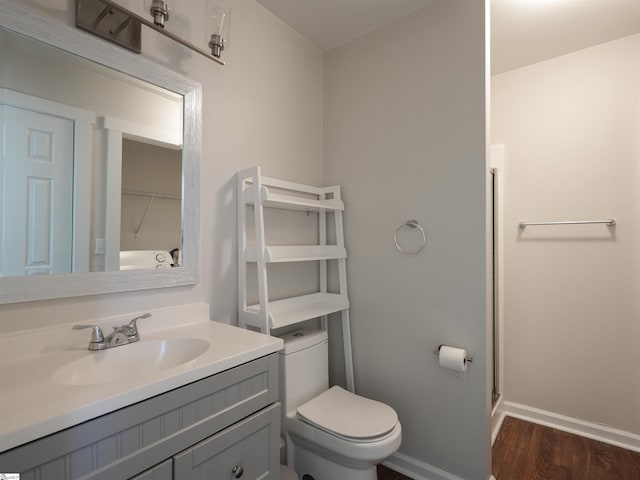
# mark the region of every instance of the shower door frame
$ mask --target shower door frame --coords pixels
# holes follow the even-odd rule
[[[492,145],[490,149],[489,175],[491,175],[492,194],[493,244],[492,252],[493,258],[493,362],[492,409],[492,444],[496,437],[504,417],[504,340],[504,207],[504,145]]]

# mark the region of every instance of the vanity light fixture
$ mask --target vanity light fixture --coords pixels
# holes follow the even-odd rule
[[[112,0],[75,0],[76,6],[76,23],[77,27],[137,53],[141,53],[141,29],[143,25],[224,66],[224,61],[220,59],[220,54],[228,40],[230,8],[225,7],[224,0],[208,0],[206,5],[205,12],[209,22],[215,21],[217,26],[213,27],[213,31],[207,40],[211,53],[187,41],[164,28],[166,22],[170,20],[171,10],[169,3],[165,0],[144,0],[145,10],[151,15],[152,20],[143,17]]]
[[[146,11],[149,12],[153,19],[153,23],[157,26],[164,28],[165,22],[169,20],[170,16],[170,10],[169,3],[165,0],[144,0],[144,6]]]
[[[230,14],[230,8],[228,4],[222,0],[207,0],[205,6],[205,17],[212,29],[208,42],[211,52],[214,57],[219,58],[229,40]]]

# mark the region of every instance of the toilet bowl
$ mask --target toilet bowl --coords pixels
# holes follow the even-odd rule
[[[396,452],[402,442],[401,427],[395,411],[384,403],[362,397],[335,386],[328,388],[328,364],[327,333],[321,330],[305,329],[283,336],[285,347],[280,356],[281,378],[281,399],[284,413],[282,426],[286,436],[287,450],[287,464],[292,466],[302,480],[377,480],[376,466]]]

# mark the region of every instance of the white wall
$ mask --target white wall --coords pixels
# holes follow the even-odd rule
[[[640,434],[640,378],[637,373],[640,347],[639,257],[640,71],[640,35],[635,35],[492,77],[492,144],[505,144],[505,400]],[[541,221],[605,219],[615,217],[615,229],[604,226],[529,227],[522,233],[517,227],[518,221]]]
[[[489,478],[489,447],[486,328],[485,207],[485,112],[484,19],[483,2],[438,0],[427,7],[325,55],[325,184],[342,184],[345,204],[345,230],[357,392],[386,402],[398,411],[403,428],[403,443],[399,452],[423,475],[433,466],[468,480]],[[395,249],[393,237],[396,228],[411,218],[423,224],[428,238],[425,250],[416,256],[404,256]],[[465,378],[439,367],[433,351],[440,343],[466,347],[475,359]]]
[[[203,84],[203,112],[200,282],[196,286],[6,305],[0,305],[0,332],[70,322],[80,322],[121,313],[144,311],[171,305],[203,301],[211,304],[211,319],[230,323],[236,322],[236,245],[235,171],[255,165],[261,165],[265,174],[313,184],[321,185],[322,151],[322,53],[252,0],[234,0],[231,43],[225,53],[228,64],[223,67],[182,47],[152,31],[144,30],[143,49],[145,55]],[[70,25],[74,24],[73,2],[62,0],[21,0],[14,2]],[[196,25],[202,16],[204,1],[179,3],[187,12],[176,12],[176,26],[180,29],[191,28],[184,18],[191,18]]]

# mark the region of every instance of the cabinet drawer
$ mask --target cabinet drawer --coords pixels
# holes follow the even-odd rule
[[[0,454],[0,471],[19,472],[22,480],[43,479],[70,480],[108,480],[129,478],[152,467],[223,429],[277,401],[278,397],[278,365],[277,354],[272,354],[113,412]]]
[[[250,480],[279,478],[279,439],[280,405],[275,404],[262,411],[203,441],[174,457],[174,475],[176,479],[184,480],[209,479],[215,480],[240,478]]]
[[[160,464],[130,479],[131,480],[173,480],[173,461],[171,458]]]

